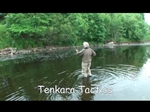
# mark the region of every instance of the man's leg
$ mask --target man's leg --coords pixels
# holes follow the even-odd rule
[[[91,68],[91,63],[92,62],[88,63],[88,75],[91,76],[92,74],[91,73],[90,66]]]
[[[82,73],[84,77],[87,77],[89,75],[87,74],[88,68],[88,63],[83,63],[82,61]]]

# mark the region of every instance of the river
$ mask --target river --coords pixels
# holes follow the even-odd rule
[[[123,46],[112,48],[94,48],[97,54],[93,59],[91,68],[92,76],[93,77],[83,78],[81,72],[81,59],[79,56],[75,55],[75,51],[72,49],[67,50],[67,49],[62,50],[53,52],[28,54],[21,54],[10,56],[0,57],[0,100],[5,101],[41,101],[48,100],[46,101],[65,100],[79,101],[88,100],[92,101],[119,100],[150,100],[150,63],[150,46],[146,45],[144,46],[140,46]]]

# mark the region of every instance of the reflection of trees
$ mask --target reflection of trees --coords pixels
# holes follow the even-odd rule
[[[147,47],[146,52],[148,58],[150,58],[150,47]]]
[[[124,53],[122,54],[125,54],[125,60],[130,64],[137,65],[135,66],[140,66],[141,67],[146,60],[142,58],[145,57],[146,48],[143,46],[133,46],[131,47],[130,47],[122,52]]]
[[[108,64],[124,64],[131,65],[129,64],[141,67],[145,61],[145,58],[142,57],[145,57],[146,47],[147,46],[123,46],[125,47],[121,46],[123,47],[117,47],[113,49],[115,50],[107,49],[109,48],[103,49],[99,49],[97,53],[97,55],[93,61],[95,61],[98,65],[101,64],[103,65]]]
[[[67,88],[76,88],[73,86],[75,86],[78,76],[74,76],[76,75],[74,73],[70,73],[68,74],[65,72],[62,73],[57,75],[55,72],[55,77],[53,74],[49,75],[50,76],[46,79],[42,78],[44,79],[40,79],[40,84],[46,86],[44,87],[53,88],[56,86],[64,89]],[[75,93],[76,94],[72,93],[58,93],[60,92],[53,93],[53,92],[46,94],[45,93],[39,94],[41,93],[37,90],[39,95],[37,99],[40,100],[68,100],[72,99],[73,95],[77,94]]]
[[[6,76],[2,76],[1,78],[0,76],[0,87],[1,89],[6,88],[12,89],[13,88],[11,78]]]
[[[6,100],[11,100],[11,101],[15,100],[13,101],[17,100],[15,101],[20,100],[20,101],[23,100],[29,100],[28,96],[26,95],[25,88],[24,89],[21,85],[20,87],[18,83],[17,87],[16,84],[17,84],[12,77],[6,76],[4,78],[4,76],[0,78],[0,99],[4,100],[8,101]]]
[[[148,58],[146,62],[145,62],[141,68],[140,73],[141,71],[142,76],[148,77],[149,79],[150,73],[150,58]]]
[[[67,88],[74,88],[75,86],[79,86],[78,81],[78,76],[73,73],[71,74],[75,69],[79,69],[81,67],[79,58],[75,56],[74,56],[70,58],[69,58],[47,61],[40,63],[40,61],[37,61],[33,63],[27,63],[15,64],[13,63],[8,66],[4,67],[3,65],[1,68],[1,74],[9,75],[12,77],[6,77],[0,78],[0,99],[5,97],[6,95],[17,92],[18,90],[20,97],[23,93],[29,96],[30,101],[31,100],[70,100],[75,95],[79,93],[72,94],[66,93],[64,93],[44,94],[40,94],[37,87],[39,85],[43,85],[46,87],[52,87],[56,85],[60,87]],[[144,46],[133,46],[131,47],[118,47],[113,49],[102,49],[95,51],[97,52],[97,56],[93,58],[92,66],[97,66],[108,64],[124,64],[138,66],[142,66],[144,62],[147,58],[145,54],[146,47]],[[80,96],[80,100],[93,100],[93,94],[88,94],[84,91]],[[85,87],[84,90],[87,87],[91,88],[91,81],[87,78],[83,78],[82,82]],[[19,87],[23,87],[24,92],[22,92],[18,89]],[[9,70],[8,69],[9,66]]]
[[[55,63],[49,64],[49,62],[37,63],[36,62],[31,64],[30,65],[25,63],[25,64],[14,65],[16,69],[12,68],[13,69],[12,75],[10,74],[12,77],[6,77],[0,78],[0,88],[2,88],[2,91],[0,91],[0,99],[3,98],[5,99],[5,96],[9,95],[9,93],[11,98],[11,94],[15,94],[17,91],[17,93],[20,97],[22,94],[19,90],[18,88],[22,87],[23,88],[26,95],[29,96],[29,100],[58,100],[56,99],[64,100],[68,100],[72,98],[72,94],[63,93],[45,94],[40,94],[37,87],[39,85],[44,85],[44,86],[49,88],[54,86],[57,85],[64,88],[70,88],[74,87],[75,84],[78,76],[74,76],[74,74],[68,74],[68,72],[72,66],[68,66],[69,68],[67,69],[67,64],[62,62],[65,62],[60,60],[59,59],[59,63],[56,61],[51,61]],[[66,63],[72,62],[72,59],[70,62],[70,60]],[[36,67],[33,65],[36,64]],[[24,67],[19,67],[22,66]],[[3,83],[4,85],[2,85]],[[5,85],[5,87],[3,86]],[[59,66],[61,67],[58,67]]]
[[[5,100],[5,96],[10,93],[12,93],[13,90],[14,92],[15,87],[14,89],[13,83],[10,77],[6,76],[2,76],[1,78],[0,76],[0,99],[4,98],[2,99]]]

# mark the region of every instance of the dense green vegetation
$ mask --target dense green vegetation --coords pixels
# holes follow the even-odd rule
[[[144,15],[140,13],[3,13],[5,14],[0,13],[0,48],[11,47],[15,47],[19,49],[29,48],[43,46],[41,47],[52,45],[67,46],[71,45],[71,41],[74,45],[81,45],[82,41],[87,41],[94,44],[101,44],[105,43],[109,41],[113,41],[118,43],[121,42],[138,42],[150,40],[150,30],[149,26],[144,20]]]

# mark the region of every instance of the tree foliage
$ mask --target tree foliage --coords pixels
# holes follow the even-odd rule
[[[150,32],[149,28],[150,28],[148,24],[144,21],[144,15],[141,13],[8,13],[4,14],[0,24],[0,38],[1,48],[8,46],[20,48],[20,49],[40,46],[55,45],[67,46],[71,44],[69,40],[71,40],[73,44],[78,45],[82,42],[84,41],[93,42],[96,44],[103,43],[110,41],[119,42],[124,42],[124,40],[128,41],[129,42],[139,42],[149,37]]]

